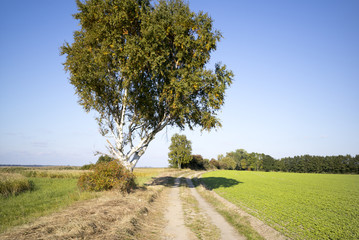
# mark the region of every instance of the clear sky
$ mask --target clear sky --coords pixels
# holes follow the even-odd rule
[[[198,130],[181,132],[192,141],[193,153],[209,158],[242,148],[250,152],[266,153],[276,158],[307,154],[318,155],[359,154],[359,1],[341,0],[260,1],[256,0],[190,0],[191,10],[208,12],[214,20],[214,27],[222,32],[224,36],[212,58],[210,68],[220,61],[228,66],[235,73],[235,81],[227,93],[226,103],[219,116],[222,120],[223,128],[208,133]],[[106,141],[99,133],[94,113],[87,114],[77,103],[77,98],[62,65],[66,57],[59,55],[59,48],[65,41],[72,42],[73,31],[79,28],[78,22],[71,17],[77,10],[74,0],[52,0],[18,1],[4,0],[1,5],[0,18],[0,164],[26,164],[81,165],[96,161],[94,151],[106,151]],[[171,136],[179,129],[167,128],[157,135],[137,166],[167,166],[167,155]]]

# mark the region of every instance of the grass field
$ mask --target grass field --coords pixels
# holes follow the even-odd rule
[[[55,211],[63,207],[65,207],[76,201],[95,197],[95,193],[81,192],[77,189],[77,179],[69,178],[60,179],[58,178],[29,178],[34,184],[34,189],[20,194],[16,196],[12,196],[5,198],[0,198],[0,232],[5,231],[8,227],[26,223],[35,218]]]
[[[4,173],[0,172],[0,196],[3,197],[7,197],[12,195],[16,195],[20,193],[25,191],[30,190],[33,188],[33,183],[25,177],[23,175],[16,173]]]
[[[220,195],[266,222],[289,237],[295,239],[359,239],[359,175],[313,174],[287,173],[232,171],[214,171],[202,175],[202,181]]]
[[[18,167],[14,168],[0,168],[0,187],[10,194],[0,194],[0,233],[13,226],[24,224],[38,217],[46,215],[62,208],[68,206],[77,201],[97,197],[101,193],[80,192],[77,186],[78,177],[83,173],[89,171],[69,168],[65,169],[59,167],[35,168],[25,168]],[[134,171],[136,178],[136,182],[138,186],[142,186],[153,177],[166,170],[163,168],[139,168]],[[19,180],[24,181],[31,181],[33,190],[17,194],[17,189],[22,190],[17,187]],[[6,187],[10,184],[15,187],[11,188]]]

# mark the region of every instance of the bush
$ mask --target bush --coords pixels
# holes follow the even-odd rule
[[[220,165],[218,161],[212,158],[209,162],[209,169],[219,169],[220,167]]]
[[[189,163],[185,164],[183,164],[183,168],[189,168],[193,170],[204,170],[209,169],[209,161],[208,159],[204,159],[201,155],[191,155],[191,159]]]
[[[92,170],[94,168],[95,164],[91,163],[89,164],[84,165],[79,169],[82,170]]]
[[[110,162],[115,160],[115,159],[107,155],[103,155],[99,157],[97,162],[95,163],[97,164],[105,162]]]
[[[14,173],[1,173],[0,176],[0,195],[6,197],[13,195],[17,195],[19,193],[28,190],[32,190],[34,186],[32,181],[29,180],[25,177],[20,174]]]
[[[92,191],[98,191],[109,190],[113,189],[118,190],[122,192],[129,192],[135,185],[135,177],[133,173],[128,170],[118,161],[112,161],[108,162],[103,162],[96,164],[92,172],[81,175],[78,181],[78,185],[81,190]]]

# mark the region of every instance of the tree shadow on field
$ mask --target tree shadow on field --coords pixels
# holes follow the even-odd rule
[[[243,183],[234,179],[227,178],[221,177],[202,177],[201,180],[202,184],[203,182],[206,188],[211,190],[223,187],[224,188],[232,187],[233,186]]]

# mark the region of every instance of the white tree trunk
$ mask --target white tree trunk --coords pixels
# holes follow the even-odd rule
[[[111,129],[112,135],[115,141],[116,145],[114,147],[108,139],[107,141],[109,144],[109,149],[112,155],[122,163],[129,171],[133,171],[136,165],[141,157],[145,152],[149,144],[154,138],[155,135],[160,131],[167,125],[169,121],[169,117],[164,117],[162,121],[150,132],[147,131],[144,125],[143,136],[137,146],[133,146],[132,138],[132,132],[129,132],[127,137],[124,132],[125,122],[125,112],[126,106],[125,102],[123,102],[120,119],[115,119],[117,132]],[[130,144],[131,149],[126,153],[124,151],[125,141]],[[128,129],[131,131],[131,128]],[[132,123],[129,124],[132,125]]]

